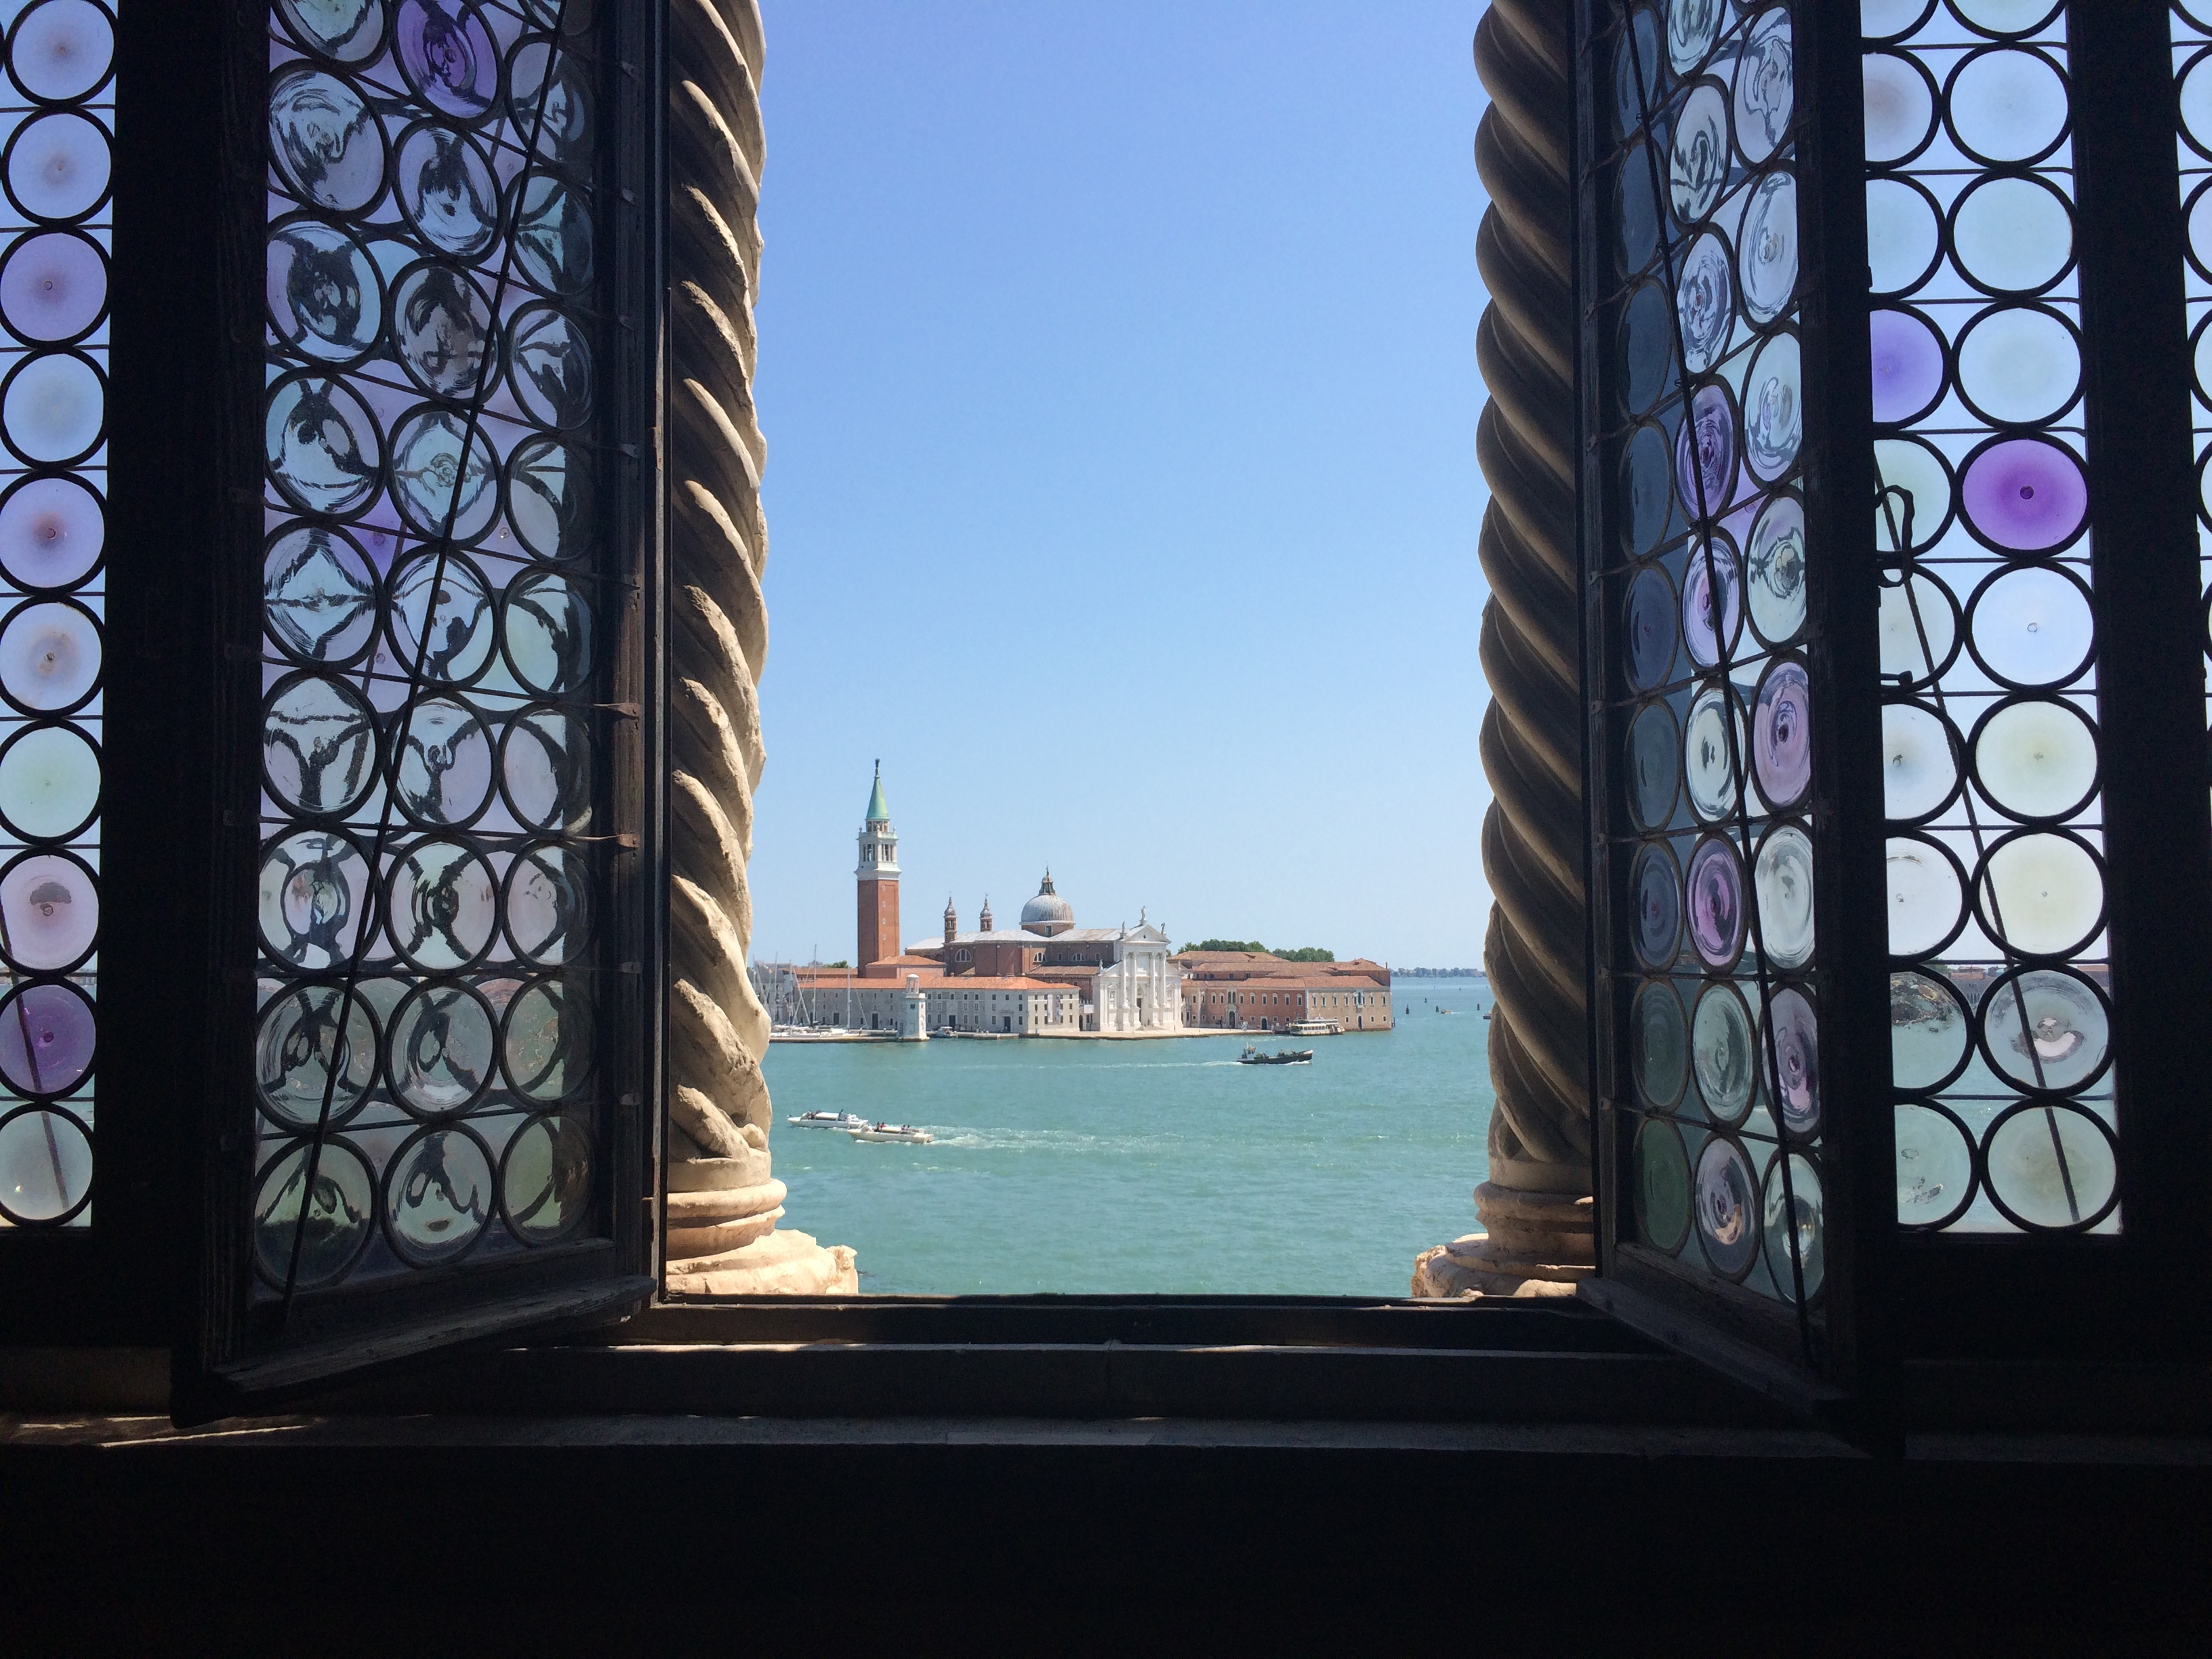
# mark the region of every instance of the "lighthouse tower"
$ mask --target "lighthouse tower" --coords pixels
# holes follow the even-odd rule
[[[855,870],[858,889],[858,933],[855,970],[900,955],[897,837],[890,823],[881,782],[879,760],[863,827],[858,835],[859,860]]]

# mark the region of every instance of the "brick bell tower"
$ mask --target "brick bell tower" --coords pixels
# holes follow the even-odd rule
[[[900,956],[898,883],[900,872],[896,858],[897,838],[888,817],[878,762],[865,824],[858,835],[859,859],[855,872],[858,888],[858,937],[854,967],[856,971],[875,962]]]

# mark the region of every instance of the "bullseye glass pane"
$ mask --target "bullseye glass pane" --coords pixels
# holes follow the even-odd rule
[[[256,1195],[258,1295],[362,1284],[605,1235],[599,1142],[615,1091],[599,1032],[622,975],[599,928],[617,858],[608,821],[618,581],[612,580],[617,449],[603,430],[615,328],[609,241],[616,65],[605,52],[612,9],[562,0],[274,0],[268,10],[269,222],[266,235],[262,831],[260,1008],[255,1055],[264,1176]],[[0,664],[62,645],[61,617],[0,620]],[[40,691],[49,707],[72,688],[73,660],[57,656]],[[26,543],[0,507],[0,567]]]
[[[2006,1206],[1992,1189],[1995,1127],[2020,1096],[2040,1018],[2063,1016],[2048,974],[2100,1007],[2107,991],[2095,607],[2076,255],[2067,9],[1936,0],[1885,9],[1878,47],[1871,20],[1863,78],[1870,137],[1866,201],[1880,275],[1910,294],[1875,315],[1872,400],[1879,486],[1875,539],[1883,568],[1880,623],[1887,920],[1900,1226],[1996,1232],[2077,1223],[2033,1201]],[[2041,1073],[2081,1123],[2113,1121],[2112,1069],[2052,1063]],[[2069,1049],[2087,1015],[2077,1010],[2045,1043]],[[2089,1141],[2046,1143],[2062,1163]],[[2088,1224],[2118,1229],[2118,1213],[2097,1210]],[[2026,994],[2031,1018],[2024,1038],[2016,1005]]]
[[[1680,1266],[1787,1304],[1804,1285],[1803,1319],[1823,1320],[1818,1222],[1826,1157],[1816,1080],[1822,964],[1814,901],[1819,820],[1813,774],[1825,691],[1807,663],[1808,584],[1825,553],[1807,529],[1804,295],[1820,278],[1800,230],[1814,192],[1800,190],[1796,5],[1687,0],[1615,0],[1598,8],[1596,40],[1617,125],[1588,199],[1605,220],[1599,243],[1628,256],[1590,295],[1601,393],[1591,441],[1610,480],[1589,576],[1606,598],[1589,659],[1603,690],[1591,738],[1610,783],[1599,827],[1601,878],[1613,890],[1599,951],[1615,1060],[1604,1074],[1634,1196],[1624,1237]],[[1903,288],[1929,262],[1942,232],[1940,208],[1918,198],[1896,203],[1883,266]],[[1910,121],[1917,81],[1900,84],[1900,119]],[[1940,383],[1945,349],[1930,336],[1927,350]]]
[[[106,502],[109,485],[106,438],[116,0],[22,0],[0,8],[0,1229],[89,1226],[96,1125]]]

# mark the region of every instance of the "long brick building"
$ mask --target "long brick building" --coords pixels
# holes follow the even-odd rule
[[[1362,958],[1343,963],[1294,963],[1263,951],[1187,951],[1173,958],[1181,969],[1184,1024],[1207,1028],[1279,1031],[1297,1022],[1327,1021],[1346,1032],[1390,1030],[1393,1025],[1390,971],[1387,966]]]

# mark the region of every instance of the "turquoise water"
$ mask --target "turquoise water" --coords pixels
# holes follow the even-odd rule
[[[857,1249],[863,1291],[885,1293],[1175,1292],[1405,1296],[1416,1252],[1474,1230],[1471,1188],[1486,1175],[1486,1138],[1492,1101],[1486,1061],[1488,987],[1478,980],[1401,981],[1395,1031],[1310,1039],[1265,1039],[1263,1048],[1312,1046],[1311,1066],[1251,1068],[1236,1064],[1246,1036],[1139,1042],[934,1040],[924,1044],[773,1044],[764,1068],[775,1105],[775,1174],[790,1187],[785,1224]],[[811,1110],[847,1111],[930,1127],[934,1146],[866,1143],[785,1121]]]

